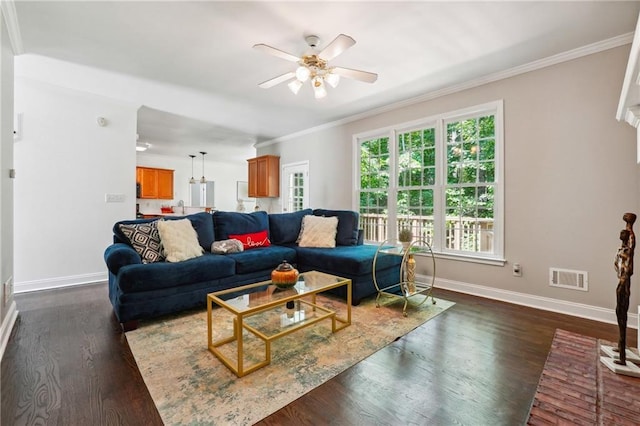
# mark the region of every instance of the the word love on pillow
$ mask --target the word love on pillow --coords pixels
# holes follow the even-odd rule
[[[242,243],[245,250],[261,247],[266,247],[270,246],[270,242],[268,238],[267,230],[257,232],[253,233],[241,234],[229,235],[228,238],[238,240]]]

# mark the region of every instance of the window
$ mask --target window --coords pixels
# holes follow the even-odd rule
[[[499,178],[502,174],[502,102],[498,101],[465,110],[437,116],[354,137],[359,155],[359,209],[366,240],[371,242],[394,241],[400,228],[412,229],[415,238],[423,239],[431,244],[435,252],[446,255],[502,260],[503,255],[502,216],[502,183]]]

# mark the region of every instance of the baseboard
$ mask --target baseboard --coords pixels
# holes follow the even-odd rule
[[[14,287],[14,293],[22,293],[35,291],[46,290],[93,283],[107,280],[108,276],[106,272],[86,274],[72,276],[38,280],[18,282],[15,282]]]
[[[5,316],[0,329],[0,360],[2,359],[11,333],[14,325],[16,321],[18,314],[16,303],[12,300],[11,304],[9,306],[7,314]]]
[[[458,281],[440,278],[436,278],[435,287],[444,289],[535,308],[584,318],[617,325],[617,320],[614,309],[609,309],[567,301],[538,296]],[[94,283],[108,280],[107,272],[56,278],[15,283],[15,293],[19,293],[59,288]],[[638,329],[639,314],[630,313],[628,319],[628,328]],[[421,280],[431,283],[431,277],[422,276]]]
[[[506,302],[539,309],[583,318],[606,323],[617,324],[617,318],[614,309],[608,309],[600,307],[544,297],[521,293],[473,284],[441,278],[436,278],[435,287],[444,289]],[[638,329],[638,314],[629,313],[628,318],[628,328]],[[425,282],[431,282],[431,277],[422,276],[420,280],[425,280]]]

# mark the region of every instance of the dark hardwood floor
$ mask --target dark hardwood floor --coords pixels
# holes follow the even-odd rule
[[[525,424],[538,381],[556,328],[614,341],[618,339],[616,326],[436,289],[436,296],[457,302],[454,307],[262,421],[263,425],[304,424],[354,425],[358,424],[499,425]],[[111,311],[105,283],[65,289],[17,295],[16,299],[20,315],[11,335],[1,366],[1,425],[162,425],[161,420],[139,373],[126,341]],[[628,345],[637,347],[636,330],[628,329]]]

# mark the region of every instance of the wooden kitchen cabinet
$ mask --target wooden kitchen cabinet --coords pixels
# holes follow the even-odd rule
[[[279,156],[265,155],[248,160],[248,196],[252,198],[275,197],[279,197]]]
[[[154,199],[173,199],[173,176],[174,172],[173,170],[143,167],[136,167],[136,174],[137,182],[140,187],[140,193],[138,194],[138,198]]]

